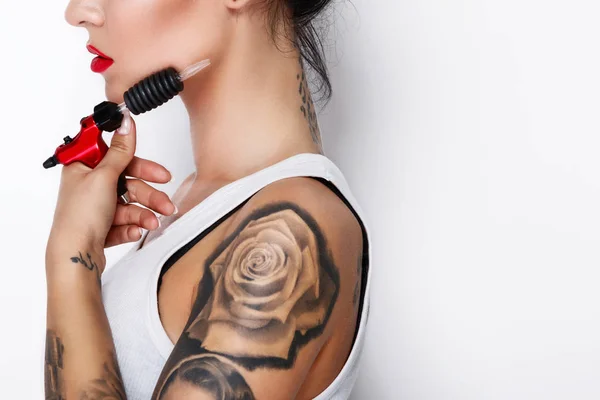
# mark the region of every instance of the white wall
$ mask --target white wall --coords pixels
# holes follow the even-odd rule
[[[337,65],[333,71],[336,94],[325,116],[327,149],[347,174],[363,207],[370,217],[375,239],[372,318],[363,367],[353,399],[469,400],[514,399],[600,399],[600,271],[600,156],[600,104],[599,3],[594,1],[488,0],[462,0],[380,1],[354,0],[355,10],[348,6],[338,10]]]
[[[334,98],[321,116],[326,152],[343,169],[368,217],[374,240],[371,322],[362,371],[352,399],[468,400],[473,399],[600,399],[600,296],[597,289],[600,278],[600,210],[599,156],[600,58],[598,49],[600,5],[595,1],[515,0],[426,0],[409,2],[355,0],[335,8],[334,47],[331,52]],[[24,399],[42,398],[43,342],[45,323],[44,251],[59,184],[59,168],[47,171],[40,166],[65,135],[77,133],[78,120],[103,98],[103,79],[89,72],[90,55],[85,51],[86,31],[68,26],[62,16],[66,2],[0,0],[0,56],[2,141],[0,197],[3,211],[0,248],[4,257],[0,291],[0,380],[3,392]],[[178,99],[138,119],[138,155],[162,162],[176,174],[165,190],[171,193],[191,168],[184,112]],[[108,250],[109,263],[115,261],[128,247]]]

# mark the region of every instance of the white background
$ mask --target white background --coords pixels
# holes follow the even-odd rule
[[[419,0],[354,0],[334,9],[335,24],[329,41],[334,98],[320,116],[326,153],[340,166],[369,219],[374,241],[371,319],[363,366],[352,399],[468,400],[473,399],[600,399],[600,246],[600,157],[600,58],[598,50],[600,6],[593,0]],[[0,1],[0,89],[2,198],[0,305],[0,380],[3,398],[42,399],[45,320],[44,254],[59,182],[60,169],[44,170],[41,165],[66,135],[76,134],[79,120],[104,98],[103,79],[89,71],[90,54],[86,52],[87,31],[68,26],[62,18],[66,1]],[[164,189],[171,194],[192,167],[185,111],[178,99],[138,119],[138,155],[164,163],[176,176]],[[115,261],[129,246],[108,250],[109,264]]]

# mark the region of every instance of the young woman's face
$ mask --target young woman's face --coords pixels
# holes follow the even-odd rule
[[[224,0],[71,0],[65,12],[66,21],[71,25],[85,27],[89,33],[88,43],[107,56],[113,59],[114,63],[102,73],[106,82],[106,95],[108,100],[116,102],[122,101],[124,92],[140,80],[161,69],[172,66],[180,71],[189,65],[207,58],[215,59],[231,28],[229,11]],[[83,42],[80,51],[87,51]],[[95,56],[90,54],[90,60]]]

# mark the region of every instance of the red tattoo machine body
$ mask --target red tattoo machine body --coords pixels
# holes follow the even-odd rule
[[[123,117],[118,104],[105,101],[96,106],[92,115],[82,118],[80,122],[81,128],[78,134],[73,138],[67,136],[63,138],[64,143],[58,146],[53,156],[47,159],[43,164],[44,168],[50,168],[58,164],[68,165],[76,161],[80,161],[91,169],[95,168],[100,162],[106,154],[108,150],[108,146],[102,138],[102,133],[105,131],[111,132],[120,127]],[[129,199],[127,195],[126,179],[123,173],[119,178],[117,189],[118,201],[122,204],[128,203]]]

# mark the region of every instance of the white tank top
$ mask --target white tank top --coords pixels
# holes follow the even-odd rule
[[[149,400],[162,370],[174,346],[164,329],[159,316],[157,298],[157,284],[162,267],[171,256],[265,186],[281,179],[301,176],[323,178],[331,183],[347,201],[362,225],[366,239],[363,260],[363,280],[361,304],[359,311],[359,322],[352,350],[343,368],[335,379],[316,399],[347,399],[357,376],[359,360],[363,346],[369,309],[369,293],[371,269],[369,265],[371,250],[370,234],[362,211],[356,201],[342,173],[331,160],[321,154],[301,153],[288,158],[224,186],[220,188],[164,229],[162,233],[146,243],[138,250],[141,239],[115,264],[104,272],[102,279],[102,297],[113,336],[118,360],[128,400]]]

